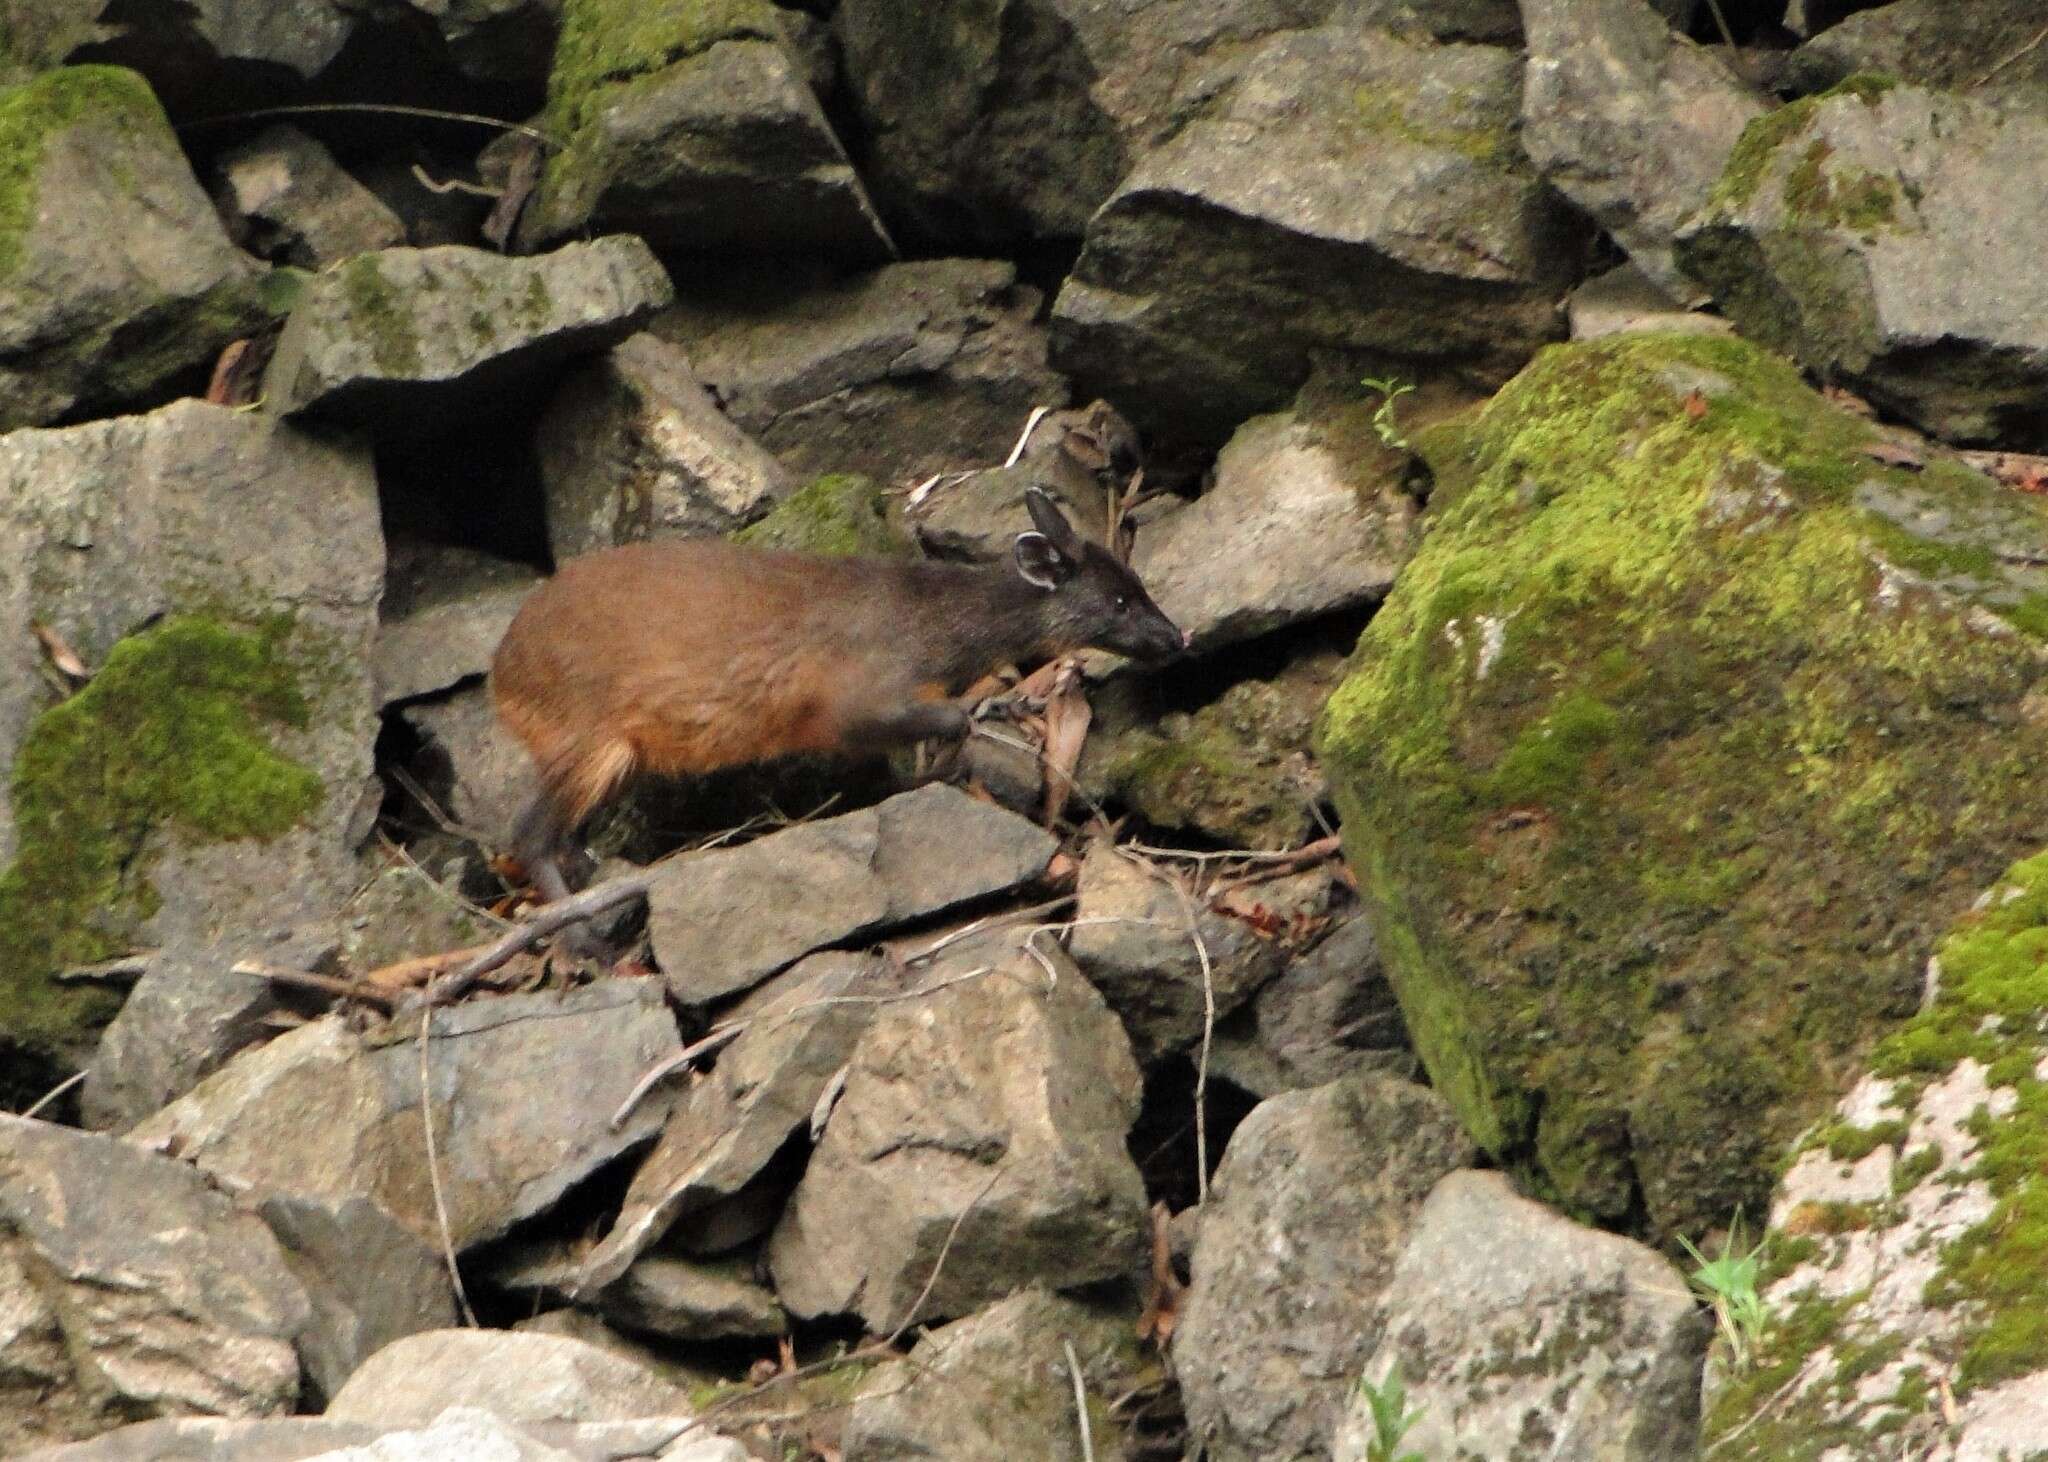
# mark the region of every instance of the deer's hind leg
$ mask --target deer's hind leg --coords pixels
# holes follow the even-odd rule
[[[596,811],[611,800],[636,769],[637,759],[630,744],[616,739],[593,749],[569,747],[540,767],[540,786],[519,817],[512,834],[513,852],[526,869],[545,901],[552,903],[571,896],[563,862],[581,828]],[[579,924],[566,931],[577,953],[593,953],[588,927]]]

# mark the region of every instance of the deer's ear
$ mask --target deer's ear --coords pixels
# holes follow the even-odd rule
[[[1018,573],[1026,582],[1049,592],[1057,589],[1072,576],[1075,561],[1060,549],[1045,535],[1035,532],[1019,534],[1013,545],[1013,556]]]
[[[1037,531],[1063,552],[1077,559],[1081,553],[1080,540],[1052,497],[1041,488],[1031,487],[1024,493],[1027,511]]]

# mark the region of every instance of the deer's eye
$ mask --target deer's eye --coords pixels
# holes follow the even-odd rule
[[[1130,600],[1127,595],[1121,594],[1117,594],[1113,600],[1113,607],[1120,611],[1128,609]]]

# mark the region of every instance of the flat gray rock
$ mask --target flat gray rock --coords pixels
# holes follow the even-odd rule
[[[0,228],[0,431],[150,397],[185,374],[204,371],[228,342],[257,330],[266,320],[253,263],[232,247],[148,84],[132,72],[104,65],[50,71],[0,97],[0,126],[18,199]]]
[[[1582,1226],[1515,1193],[1503,1174],[1466,1171],[1446,1176],[1425,1202],[1385,1292],[1380,1342],[1361,1370],[1376,1383],[1398,1362],[1411,1407],[1422,1413],[1404,1445],[1428,1457],[1471,1453],[1513,1462],[1565,1456],[1633,1462],[1689,1462],[1698,1457],[1699,1375],[1710,1324],[1675,1265],[1642,1244]],[[1336,1462],[1366,1462],[1372,1430],[1364,1402],[1357,1399],[1336,1441]]]
[[[0,1446],[15,1456],[27,1446],[81,1439],[123,1419],[200,1414],[265,1417],[293,1410],[302,1384],[298,1345],[313,1322],[311,1305],[270,1231],[189,1167],[112,1138],[0,1115],[0,1314]]]
[[[285,1416],[262,1418],[178,1418],[139,1422],[114,1428],[88,1440],[31,1451],[20,1462],[299,1462],[374,1441],[381,1433],[377,1427],[316,1417]]]
[[[698,1005],[747,989],[808,952],[1016,887],[1042,873],[1057,841],[1032,823],[940,783],[891,797],[873,808],[784,830],[740,847],[707,850],[674,860],[648,892],[648,930],[654,953],[677,1000]]]
[[[453,688],[486,675],[500,640],[523,599],[542,580],[532,568],[466,549],[436,545],[410,544],[394,547],[377,633],[373,666],[374,691],[380,707]]]
[[[1644,331],[1731,334],[1734,327],[1723,317],[1685,310],[1633,263],[1627,263],[1588,280],[1570,293],[1567,309],[1571,339],[1585,340]]]
[[[451,1238],[458,1250],[489,1239],[543,1210],[593,1170],[652,1138],[667,1113],[661,1093],[643,1102],[616,1132],[609,1120],[642,1071],[678,1047],[675,1026],[652,980],[613,979],[564,993],[479,999],[435,1013],[429,1051],[438,1158]],[[168,1145],[223,1183],[254,1195],[336,1199],[366,1194],[427,1242],[440,1243],[421,1126],[419,1021],[408,1018],[359,1035],[338,1017],[326,1017],[245,1054],[130,1134],[145,1145]]]
[[[751,1264],[744,1260],[702,1261],[664,1253],[647,1253],[636,1259],[618,1278],[596,1290],[582,1284],[583,1256],[576,1245],[541,1244],[516,1248],[491,1270],[492,1283],[509,1290],[559,1300],[572,1299],[626,1330],[681,1341],[706,1341],[732,1337],[774,1337],[788,1333],[788,1319],[771,1291],[751,1277]]]
[[[643,242],[629,236],[614,236],[565,246],[549,254],[520,259],[455,245],[365,253],[307,283],[286,323],[262,385],[267,410],[286,415],[307,411],[387,425],[393,418],[422,422],[462,401],[492,395],[577,355],[599,352],[623,340],[672,298],[667,275]]]
[[[1033,957],[1014,928],[957,944],[914,976],[928,994],[880,1006],[852,1058],[842,1094],[767,1250],[778,1297],[801,1318],[857,1313],[871,1330],[886,1333],[912,1320],[956,1316],[1032,1282],[1074,1286],[1131,1273],[1143,1258],[1146,1203],[1142,1180],[1124,1145],[1139,1105],[1140,1075],[1116,1019],[1079,970],[1047,940]],[[958,1232],[934,1281],[939,1251]]]
[[[1219,1462],[1304,1462],[1325,1458],[1367,1356],[1381,1337],[1376,1309],[1426,1197],[1442,1176],[1473,1161],[1477,1151],[1444,1101],[1420,1085],[1367,1075],[1276,1097],[1258,1106],[1234,1131],[1202,1207],[1191,1262],[1192,1278],[1175,1335],[1174,1354],[1192,1432]],[[1473,1242],[1493,1243],[1493,1235],[1478,1229]]]
[[[694,374],[682,348],[644,331],[572,373],[555,395],[539,425],[536,437],[551,550],[557,562],[582,553],[657,536],[707,536],[728,533],[760,517],[794,485],[782,464],[723,413]]]
[[[1894,0],[1881,6],[1864,7],[1817,34],[1791,55],[1791,78],[1804,94],[1823,90],[1859,73],[1879,74],[1930,88],[2004,93],[2014,101],[2038,111],[2048,79],[2048,48],[2031,44],[2045,20],[2035,0],[1976,0],[1963,7],[1937,0]]]
[[[419,1333],[392,1343],[369,1358],[327,1407],[327,1418],[390,1427],[430,1424],[449,1406],[474,1407],[507,1422],[599,1422],[694,1414],[683,1391],[648,1368],[580,1340],[531,1332],[448,1329]]]
[[[398,246],[405,242],[404,224],[376,196],[342,169],[323,145],[294,127],[275,125],[222,154],[217,166],[216,206],[231,222],[239,244],[260,257],[308,269],[323,269],[355,254]]]
[[[1367,1072],[1412,1079],[1418,1068],[1399,1007],[1382,965],[1370,916],[1354,913],[1306,953],[1291,959],[1282,973],[1265,985],[1235,1020],[1220,1027],[1214,1066],[1219,1075],[1261,1098],[1319,1085]]]

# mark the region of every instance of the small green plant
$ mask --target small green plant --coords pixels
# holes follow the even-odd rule
[[[1360,384],[1384,397],[1372,418],[1372,426],[1379,439],[1388,447],[1405,452],[1410,450],[1409,443],[1400,431],[1394,409],[1397,398],[1414,391],[1414,384],[1390,376],[1386,378],[1364,378]]]
[[[1403,1439],[1424,1414],[1423,1408],[1408,1409],[1405,1388],[1398,1359],[1391,1364],[1385,1376],[1376,1386],[1369,1378],[1360,1377],[1359,1390],[1371,1412],[1374,1434],[1367,1444],[1366,1462],[1426,1462],[1420,1453],[1400,1450]]]
[[[1748,1369],[1770,1320],[1769,1311],[1757,1288],[1761,1267],[1762,1240],[1747,1250],[1740,1249],[1740,1219],[1738,1215],[1723,1243],[1720,1255],[1710,1261],[1690,1240],[1681,1236],[1678,1242],[1697,1267],[1688,1277],[1694,1292],[1713,1311],[1717,1327],[1728,1345],[1732,1368],[1738,1372]]]

